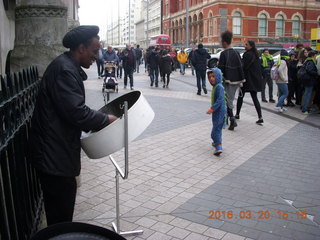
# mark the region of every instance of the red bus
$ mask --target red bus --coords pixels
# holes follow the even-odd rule
[[[171,39],[169,35],[161,34],[159,35],[158,35],[150,37],[150,42],[149,46],[157,46],[161,48],[162,49],[170,49],[171,47]]]

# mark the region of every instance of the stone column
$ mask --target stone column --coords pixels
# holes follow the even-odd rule
[[[23,68],[33,65],[38,66],[39,74],[41,77],[49,63],[57,56],[67,50],[62,45],[62,39],[68,29],[67,18],[67,8],[64,3],[58,0],[31,0],[27,1],[22,1],[16,8],[16,17],[15,46],[11,55],[11,72],[19,71]]]

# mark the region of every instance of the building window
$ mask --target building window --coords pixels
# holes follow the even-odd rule
[[[213,34],[213,16],[211,12],[210,11],[209,18],[209,22],[208,26],[209,30],[208,28],[209,31],[208,32],[209,36],[212,36]]]
[[[301,26],[300,16],[299,18],[299,16],[295,16],[293,19],[292,28],[292,35],[295,36],[300,36],[301,28],[300,30]]]
[[[278,15],[276,19],[276,36],[280,36],[278,37],[284,36],[284,19],[283,15]]]
[[[241,33],[241,13],[239,12],[235,12],[233,15],[233,24],[232,22],[233,28],[232,27],[233,34],[235,34],[240,35]]]
[[[320,16],[318,19],[318,27],[320,27]]]
[[[267,36],[267,15],[263,13],[259,16],[259,24],[258,35],[261,36]]]
[[[168,14],[168,3],[166,3],[166,8],[165,6],[166,11],[165,9],[166,13],[166,17]]]

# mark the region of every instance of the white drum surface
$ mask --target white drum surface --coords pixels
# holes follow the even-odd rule
[[[140,91],[133,91],[117,98],[110,102],[99,110],[105,113],[114,115],[118,117],[118,119],[104,128],[97,132],[90,133],[81,139],[82,148],[89,158],[94,159],[102,158],[122,149],[125,141],[124,136],[124,126],[123,107],[124,101],[128,101],[128,137],[130,142],[137,138],[150,124],[154,118],[155,114],[151,107],[143,96]]]

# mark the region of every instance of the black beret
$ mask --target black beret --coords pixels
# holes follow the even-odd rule
[[[65,35],[62,42],[64,47],[68,48],[72,48],[71,49],[76,47],[83,43],[85,43],[90,39],[96,36],[98,36],[97,35],[99,31],[99,27],[94,25],[83,25],[72,29]]]

